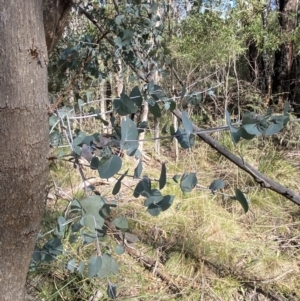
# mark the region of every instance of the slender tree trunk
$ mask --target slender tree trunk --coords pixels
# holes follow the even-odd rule
[[[48,176],[48,164],[47,160],[49,143],[47,107],[48,99],[47,76],[47,49],[53,48],[58,36],[62,31],[62,15],[70,9],[71,1],[67,0],[60,1],[52,0],[30,0],[22,1],[0,0],[0,146],[0,243],[0,301],[24,301],[24,289],[29,265],[39,229],[44,207],[45,192]],[[43,16],[43,4],[49,9],[44,9],[44,19]],[[45,29],[47,38],[48,45],[46,44]]]
[[[39,228],[43,210],[43,202],[45,198],[45,189],[47,182],[48,129],[47,122],[47,69],[43,55],[47,56],[47,52],[44,33],[42,6],[42,0],[30,0],[22,1],[0,0],[0,7],[0,136],[0,214],[1,218],[0,229],[0,300],[11,301],[24,300],[24,287],[29,264]]]

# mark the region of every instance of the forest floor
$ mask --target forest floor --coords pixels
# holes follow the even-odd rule
[[[258,186],[252,178],[206,145],[199,140],[192,150],[180,150],[179,161],[175,162],[174,146],[170,142],[161,144],[161,155],[155,154],[153,143],[145,143],[147,158],[144,163],[144,174],[153,179],[159,179],[162,162],[166,162],[167,172],[167,184],[162,193],[175,195],[175,200],[171,207],[156,217],[151,216],[145,209],[142,198],[134,198],[131,193],[138,179],[124,180],[118,205],[112,212],[112,218],[118,216],[126,216],[129,221],[129,231],[138,237],[138,241],[133,244],[125,243],[125,254],[113,256],[119,264],[119,273],[104,279],[83,277],[66,269],[66,264],[71,257],[88,262],[90,256],[96,249],[95,244],[81,246],[65,242],[65,251],[52,263],[43,263],[28,275],[27,292],[30,300],[94,301],[111,300],[107,294],[107,284],[112,283],[117,286],[117,300],[148,300],[257,301],[293,301],[300,300],[300,208],[281,196]],[[261,138],[249,141],[243,141],[237,146],[246,161],[271,178],[299,193],[300,165],[300,151],[277,146],[270,140]],[[83,198],[83,189],[78,187],[81,181],[80,176],[71,163],[61,161],[51,172],[52,181],[56,183],[56,191],[51,191],[43,221],[42,235],[55,227],[57,219],[65,209],[71,197]],[[173,176],[185,172],[197,172],[198,184],[192,192],[183,194],[178,184],[173,181]],[[224,194],[233,195],[236,187],[243,191],[251,202],[251,209],[246,215],[239,202],[224,198]],[[118,242],[118,233],[113,229],[109,229],[106,239],[101,243],[101,247],[112,250]],[[95,183],[96,189],[110,201],[113,186],[111,182]],[[223,179],[226,185],[222,193],[212,194],[208,187],[214,179]],[[228,133],[214,134],[216,139],[233,152],[236,152]],[[129,168],[130,175],[138,163],[127,157],[122,172]],[[97,177],[96,173],[86,169],[87,177]]]

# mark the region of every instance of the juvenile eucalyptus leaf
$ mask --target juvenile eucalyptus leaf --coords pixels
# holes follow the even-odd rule
[[[147,209],[148,213],[153,216],[158,216],[162,210],[160,206],[159,208],[159,206],[155,204],[151,204]]]
[[[125,17],[125,16],[123,13],[122,15],[118,15],[115,19],[115,23],[118,25],[120,25],[122,21]]]
[[[279,132],[280,132],[283,127],[283,123],[284,122],[280,123],[271,122],[268,127],[264,134],[266,136],[277,134]]]
[[[84,245],[87,244],[89,244],[95,241],[96,239],[96,234],[94,233],[89,233],[83,232],[82,235],[82,241]]]
[[[83,144],[82,147],[81,152],[81,156],[89,162],[91,162],[93,158],[93,154],[92,154],[90,146],[86,145],[88,144]]]
[[[86,136],[86,135],[87,134],[81,133],[73,140],[73,146],[78,146],[82,145],[83,142]]]
[[[146,207],[151,205],[152,204],[156,204],[160,202],[163,198],[163,197],[160,191],[156,189],[152,189],[154,190],[151,190],[151,194],[144,202],[144,206],[146,206]]]
[[[83,261],[80,261],[77,267],[77,272],[82,275],[84,270],[85,264]]]
[[[178,141],[180,145],[183,149],[187,149],[193,146],[194,144],[194,137],[192,136],[188,137],[184,130],[179,127],[176,132],[175,135],[175,136]]]
[[[49,124],[51,127],[55,125],[57,122],[58,124],[59,118],[59,117],[55,115],[52,115],[49,119]]]
[[[137,243],[135,242],[139,241],[138,237],[135,235],[131,233],[127,232],[125,232],[125,238],[128,243]]]
[[[94,215],[99,214],[99,211],[105,203],[104,199],[101,196],[97,195],[92,195],[80,201],[80,204],[81,206],[84,210],[86,214],[89,214]]]
[[[144,191],[144,187],[142,181],[143,180],[139,181],[134,190],[133,196],[136,198],[137,198],[141,195],[142,195]]]
[[[95,227],[94,216],[89,214],[88,214],[84,216],[84,226],[88,227],[90,231],[95,232]]]
[[[226,109],[225,114],[225,116],[227,124],[229,127],[230,132],[233,143],[236,145],[239,141],[241,137],[241,134],[240,129],[234,127],[231,123],[231,118],[229,113]]]
[[[71,207],[71,212],[78,212],[82,210],[82,207],[80,203],[77,199],[74,199],[71,203],[70,209]]]
[[[164,163],[162,163],[161,174],[160,173],[159,184],[159,189],[163,189],[166,183],[166,164]]]
[[[124,178],[128,173],[129,170],[127,170],[118,180],[115,185],[113,189],[112,194],[115,195],[119,193],[121,187],[121,183]]]
[[[100,256],[92,255],[90,258],[88,265],[88,277],[92,277],[96,276],[100,269],[101,269],[102,265],[102,258]]]
[[[73,273],[76,267],[75,264],[75,258],[71,259],[67,264],[67,269],[71,272]]]
[[[134,170],[134,178],[140,178],[142,171],[143,167],[142,163],[142,159],[140,159],[138,164]]]
[[[63,250],[63,247],[60,238],[56,237],[55,237],[46,242],[42,249],[43,251],[47,253],[43,259],[45,261],[49,262],[55,259],[55,257],[61,254]]]
[[[112,222],[118,229],[124,230],[128,229],[129,225],[128,227],[128,221],[126,217],[121,217],[123,216],[115,218]]]
[[[182,118],[183,126],[184,126],[187,139],[188,143],[190,143],[190,137],[193,132],[193,125],[186,111],[183,111],[182,114]]]
[[[115,253],[118,255],[122,255],[125,251],[124,247],[125,246],[121,245],[118,244],[115,249]]]
[[[210,184],[209,189],[213,192],[217,190],[222,189],[225,187],[225,183],[224,181],[220,179],[217,179],[215,180]]]
[[[144,189],[144,193],[145,191],[146,195],[151,195],[151,181],[147,176],[143,176],[142,182]]]
[[[119,49],[122,49],[123,45],[122,40],[120,37],[116,37],[114,40],[116,47],[117,45]]]
[[[248,134],[258,136],[262,134],[257,125],[258,124],[246,124],[244,125],[243,126],[244,129]]]
[[[98,169],[99,163],[100,161],[98,157],[94,156],[91,161],[90,164],[90,168],[93,169]]]
[[[155,117],[160,118],[161,116],[161,111],[159,106],[156,102],[153,106],[149,105],[149,109],[150,113],[154,115]]]
[[[105,253],[102,256],[102,264],[101,268],[97,274],[98,277],[103,278],[109,276],[110,274],[114,274],[118,273],[119,267],[118,269],[118,265],[114,259],[109,254]]]
[[[116,155],[113,155],[108,158],[103,157],[100,161],[98,167],[99,174],[101,178],[107,179],[113,176],[117,173],[118,173],[122,166],[122,161],[120,157]]]
[[[135,152],[138,147],[139,146],[138,141],[131,141],[133,140],[137,140],[138,135],[138,131],[136,125],[130,118],[126,117],[122,120],[121,125],[121,148],[125,150],[126,150],[129,155],[134,155]]]
[[[74,222],[76,223],[72,224],[71,229],[73,233],[77,232],[83,227],[80,223]]]
[[[77,146],[78,145],[73,145],[73,152],[74,150],[73,156],[75,152],[75,155],[80,156],[81,156],[81,147]]]
[[[107,292],[107,293],[109,297],[110,298],[114,300],[118,299],[117,298],[116,286],[110,283],[108,283]]]
[[[33,253],[32,258],[32,259],[35,263],[39,263],[42,259],[42,254],[40,249],[38,248],[36,248]]]
[[[140,91],[138,86],[137,86],[133,88],[130,94],[130,99],[134,102],[137,107],[140,107],[142,105],[143,101],[143,99]]]
[[[144,129],[146,129],[148,126],[148,122],[147,121],[143,121],[139,123],[138,127]]]
[[[245,212],[246,213],[247,213],[249,209],[249,205],[248,201],[242,191],[238,189],[237,190],[236,188],[235,193],[236,198],[242,206]]]
[[[185,172],[182,176],[180,184],[181,190],[184,192],[188,192],[192,191],[192,190],[196,185],[198,181],[197,180],[196,173],[187,173]]]
[[[177,181],[181,178],[181,174],[178,174],[173,176],[173,180],[177,183],[180,183]]]
[[[149,92],[149,93],[153,93],[154,89],[154,84],[153,80],[152,80],[148,83],[147,88]]]
[[[60,230],[65,228],[65,225],[66,221],[65,217],[61,216],[59,216],[57,221],[58,225],[58,226]]]
[[[133,114],[137,112],[137,107],[131,98],[126,95],[127,94],[122,93],[120,98],[116,98],[113,102],[114,109],[115,109],[117,113],[121,116],[125,116],[129,114]]]
[[[161,211],[164,211],[168,209],[172,204],[175,197],[176,196],[171,195],[167,195],[165,196],[164,196],[162,201],[161,201],[157,204],[161,209]]]
[[[240,128],[240,134],[241,138],[245,139],[246,140],[250,140],[256,137],[256,135],[252,135],[247,132],[244,128],[243,126],[241,127]]]

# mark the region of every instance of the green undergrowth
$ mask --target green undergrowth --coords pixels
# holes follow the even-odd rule
[[[121,255],[112,254],[119,264],[119,273],[104,279],[96,278],[89,278],[71,273],[66,269],[66,262],[72,258],[87,261],[96,250],[95,244],[85,245],[68,243],[68,237],[65,238],[65,252],[50,264],[42,264],[29,274],[27,291],[34,300],[110,300],[106,292],[108,282],[117,285],[117,300],[264,300],[300,300],[299,272],[300,252],[299,236],[300,216],[300,208],[278,194],[259,187],[251,177],[211,149],[201,141],[197,141],[193,151],[181,149],[178,163],[175,162],[172,146],[162,146],[160,155],[155,155],[153,143],[148,142],[143,145],[149,159],[144,165],[144,174],[155,180],[159,178],[161,162],[166,162],[167,170],[167,184],[163,190],[163,194],[174,194],[175,199],[171,207],[156,217],[149,215],[143,205],[143,199],[133,197],[132,192],[138,180],[130,178],[123,183],[121,190],[121,197],[116,208],[112,212],[112,218],[125,215],[129,221],[129,231],[138,236],[139,240],[132,248],[139,250],[140,254],[139,259],[128,252]],[[235,149],[228,134],[218,134],[218,140],[237,155],[269,177],[298,192],[299,169],[287,158],[285,151],[280,150],[269,140],[259,139],[250,141],[242,141]],[[52,180],[61,192],[55,199],[49,200],[43,223],[42,233],[46,233],[54,227],[58,216],[62,213],[69,201],[69,196],[84,197],[82,189],[77,189],[81,178],[69,162],[60,162],[52,172]],[[197,173],[198,184],[192,192],[183,194],[179,186],[171,178],[176,174],[181,174],[185,171]],[[239,203],[227,197],[234,194],[235,187],[241,189],[251,202],[250,209],[246,215]],[[106,239],[100,243],[102,250],[114,250],[117,243],[113,233],[109,232]],[[214,179],[223,179],[226,185],[220,193],[213,194],[207,189]],[[95,186],[108,199],[112,199],[111,192],[114,185]],[[133,170],[137,163],[131,158],[125,158],[124,172],[129,167],[129,174],[133,174]],[[147,267],[142,263],[148,258],[156,260],[157,265]],[[88,177],[96,177],[95,173],[87,169]],[[153,181],[153,186],[159,184]]]

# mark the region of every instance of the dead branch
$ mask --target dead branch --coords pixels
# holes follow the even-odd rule
[[[273,191],[279,194],[288,199],[294,203],[300,206],[300,195],[289,189],[285,187],[279,183],[269,178],[261,173],[250,165],[245,162],[239,157],[232,153],[226,148],[208,135],[204,133],[197,133],[197,136],[210,146],[229,160],[243,170],[253,177],[254,180],[263,187]],[[181,119],[182,113],[177,109],[173,110],[174,115]],[[197,132],[202,130],[200,128],[193,124],[193,131]]]

